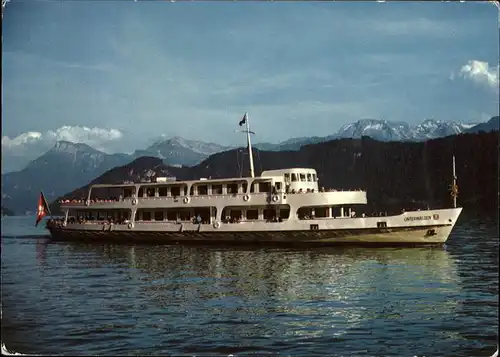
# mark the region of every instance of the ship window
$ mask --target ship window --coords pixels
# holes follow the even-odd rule
[[[197,186],[197,192],[198,190],[197,194],[200,195],[207,195],[208,193],[208,186],[206,185],[199,185],[201,186]]]
[[[280,209],[279,217],[282,219],[288,219],[290,215],[290,209]]]
[[[131,197],[132,195],[132,189],[124,189],[123,192],[123,196],[124,198]]]
[[[142,220],[145,221],[150,221],[151,219],[151,212],[149,211],[143,211],[142,214]]]
[[[341,207],[339,206],[332,206],[332,216],[333,218],[340,217],[341,217],[341,212],[342,214]]]
[[[175,186],[171,188],[171,194],[173,197],[180,196],[180,187],[176,186]]]
[[[316,174],[313,173],[312,176],[313,181],[316,182],[317,180]]]
[[[154,197],[155,195],[155,189],[153,188],[147,188],[147,196],[150,197]]]
[[[154,216],[154,220],[157,221],[163,221],[164,217],[164,212],[162,211],[155,211]]]
[[[300,181],[306,181],[306,177],[304,173],[300,173]]]
[[[262,182],[264,183],[259,183],[259,192],[270,192],[271,190],[271,184],[268,182]]]
[[[190,189],[190,196],[193,196],[194,194],[194,186],[191,186]]]
[[[307,173],[307,181],[310,181],[308,182],[312,181],[312,177],[311,173]]]
[[[290,182],[290,175],[289,173],[285,173],[284,176],[284,180],[286,183]]]
[[[296,182],[297,180],[297,174],[293,173],[292,174],[292,182]]]
[[[236,184],[228,184],[227,187],[227,193],[230,194],[236,194],[238,189],[238,185]]]
[[[298,209],[297,214],[299,219],[310,219],[312,215],[311,208],[307,207],[303,207]]]
[[[179,217],[181,221],[190,221],[191,217],[191,215],[189,211],[185,211],[181,210],[180,212],[179,210]]]
[[[247,220],[257,220],[258,218],[258,210],[247,210],[246,215]]]
[[[220,184],[216,184],[218,185],[212,185],[212,194],[222,194],[222,185]]]
[[[319,218],[323,218],[328,217],[328,208],[326,207],[319,207],[315,208],[315,216]]]
[[[242,193],[246,193],[248,188],[248,183],[246,182],[242,184]]]
[[[167,213],[167,220],[170,221],[176,221],[177,219],[177,211],[175,210],[168,210]]]
[[[274,221],[276,218],[276,211],[273,207],[273,209],[264,209],[263,214],[264,219],[267,221]]]
[[[242,211],[240,210],[231,210],[230,213],[230,217],[233,219],[239,219],[237,220],[241,219],[242,215]]]
[[[167,187],[159,187],[158,190],[158,196],[165,197],[167,196]]]
[[[138,193],[138,197],[143,197],[144,195],[144,188],[142,187],[140,187]]]
[[[193,217],[195,217],[195,221],[198,222],[197,220],[198,216],[199,216],[201,220],[200,223],[205,224],[209,224],[211,219],[211,208],[209,207],[201,207],[195,209]]]

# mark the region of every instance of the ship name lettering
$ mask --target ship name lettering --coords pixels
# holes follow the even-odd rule
[[[426,220],[430,220],[433,218],[430,216],[413,216],[411,217],[406,217],[405,216],[404,221],[415,221]]]

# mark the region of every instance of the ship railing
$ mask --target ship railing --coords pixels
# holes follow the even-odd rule
[[[113,199],[115,198],[111,199],[93,199],[89,200],[83,199],[75,199],[69,200],[71,199],[60,200],[57,202],[61,205],[67,206],[76,205],[86,205],[87,201],[89,205],[93,204],[97,204],[116,203],[121,201],[118,199]]]
[[[185,196],[182,195],[178,196],[156,196],[136,197],[114,198],[94,198],[89,200],[83,199],[67,199],[57,201],[62,205],[92,205],[97,204],[101,205],[106,204],[114,204],[118,202],[129,202],[135,199],[140,200],[162,200],[160,201],[170,200],[176,202],[183,199],[186,197],[205,200],[221,199],[225,199],[229,197],[238,197],[242,198],[248,194],[246,193],[232,193],[222,194],[218,193],[216,194],[212,194],[198,195],[200,194]],[[290,191],[287,193],[281,191],[273,193],[265,192],[257,192],[249,193],[248,196],[267,197],[270,195],[279,195],[292,194],[296,195],[320,193],[345,192],[364,192],[360,189],[352,190],[339,190],[331,189],[324,191],[317,191],[313,190],[307,191]]]
[[[293,189],[288,192],[288,194],[302,194],[321,193],[342,192],[363,192],[363,190],[361,189],[325,189],[324,188],[317,190],[311,189],[307,189],[305,190],[301,189],[297,190]]]
[[[238,197],[244,197],[247,193],[229,193],[227,194],[213,194],[199,195],[177,196],[162,196],[142,197],[138,197],[138,199],[143,200],[181,200],[185,197],[200,199],[215,199],[219,198]],[[261,196],[266,197],[270,195],[269,193],[265,192],[260,192],[256,193],[250,193],[247,195],[252,196]]]

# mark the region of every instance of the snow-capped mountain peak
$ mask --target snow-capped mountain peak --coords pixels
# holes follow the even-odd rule
[[[412,126],[404,122],[394,122],[385,120],[369,119],[360,120],[354,123],[347,124],[341,127],[335,136],[339,138],[359,138],[362,136],[369,136],[377,140],[386,141],[418,141],[458,134],[462,133],[477,124],[464,124],[451,121],[444,121],[428,118],[420,124]]]
[[[409,124],[402,122],[390,122],[386,120],[368,119],[363,119],[353,123],[347,124],[341,127],[335,136],[339,138],[359,138],[363,136],[369,136],[378,140],[409,140],[408,133]]]
[[[187,149],[196,153],[203,155],[209,155],[228,149],[227,147],[218,144],[212,143],[208,143],[200,141],[185,139],[179,136],[175,136],[168,139],[158,140],[145,151],[158,151],[171,150],[174,148],[180,148]]]

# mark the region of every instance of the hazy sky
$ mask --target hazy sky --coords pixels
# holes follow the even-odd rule
[[[427,118],[468,122],[484,121],[498,113],[498,79],[499,43],[498,9],[492,4],[469,2],[464,3],[288,2],[247,2],[74,1],[11,0],[7,5],[3,18],[2,95],[2,144],[27,131],[55,135],[78,141],[101,140],[96,146],[129,152],[162,134],[225,144],[244,144],[244,137],[234,132],[245,111],[249,112],[252,129],[258,133],[254,140],[276,142],[292,137],[333,134],[344,124],[365,118],[370,118],[419,123]]]

